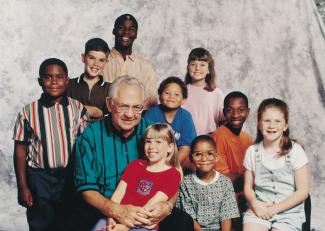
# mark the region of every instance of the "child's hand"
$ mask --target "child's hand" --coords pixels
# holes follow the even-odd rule
[[[112,218],[107,218],[107,220],[106,231],[109,231],[114,230],[114,229],[116,225],[116,223],[114,219]]]
[[[19,190],[20,198],[20,199],[23,203],[22,205],[26,207],[32,207],[33,205],[33,198],[31,192],[28,187],[24,187]]]
[[[268,208],[273,205],[260,201],[256,199],[251,203],[253,211],[257,217],[261,218],[265,220],[267,220],[273,217],[273,211],[272,211]]]
[[[269,204],[268,206],[268,210],[269,214],[272,214],[272,217],[278,213],[278,209],[276,204]]]
[[[97,118],[99,118],[103,117],[103,111],[101,111],[98,107],[87,105],[85,105],[86,110],[87,108],[87,113],[92,117]]]

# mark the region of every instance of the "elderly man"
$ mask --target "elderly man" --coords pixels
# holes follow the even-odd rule
[[[125,76],[118,78],[112,83],[107,101],[107,105],[110,115],[99,121],[95,122],[89,126],[79,138],[76,145],[76,163],[75,178],[77,191],[81,194],[82,198],[86,203],[73,218],[79,222],[74,222],[74,230],[89,230],[96,222],[100,218],[107,216],[115,218],[117,221],[129,227],[134,227],[157,223],[172,212],[172,214],[160,224],[161,230],[193,230],[193,226],[192,219],[186,214],[178,210],[172,210],[176,199],[176,195],[170,201],[158,203],[154,206],[153,211],[149,212],[140,207],[129,205],[122,205],[115,203],[109,199],[117,186],[118,182],[123,171],[130,161],[137,159],[142,152],[140,141],[145,130],[149,124],[141,115],[144,107],[144,89],[142,84],[136,78]],[[63,230],[69,230],[65,226]]]

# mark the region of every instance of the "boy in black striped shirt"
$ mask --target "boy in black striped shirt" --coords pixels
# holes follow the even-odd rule
[[[46,60],[40,65],[38,82],[44,91],[40,99],[25,106],[18,115],[15,126],[13,139],[15,140],[14,157],[15,170],[17,179],[18,193],[18,203],[27,208],[27,218],[30,230],[48,230],[58,215],[59,208],[63,205],[64,188],[66,180],[66,169],[70,161],[73,146],[77,135],[85,128],[86,122],[89,119],[83,106],[80,102],[66,96],[66,89],[69,82],[67,66],[64,62],[55,58],[51,58]]]

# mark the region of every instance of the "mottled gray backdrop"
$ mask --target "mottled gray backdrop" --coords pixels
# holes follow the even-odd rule
[[[290,106],[290,127],[293,137],[298,139],[304,146],[310,160],[312,185],[311,190],[313,206],[312,226],[318,230],[324,230],[325,223],[320,214],[325,214],[325,152],[325,93],[324,89],[325,73],[325,50],[324,25],[313,0],[294,0],[276,1],[254,0],[245,1],[233,0],[212,0],[208,1],[190,0],[161,0],[155,1],[147,0],[135,1],[120,0],[58,1],[26,0],[0,0],[0,42],[1,46],[0,123],[0,230],[27,230],[24,209],[16,204],[16,187],[12,163],[13,144],[12,133],[15,118],[21,106],[38,98],[41,92],[36,80],[39,64],[48,57],[57,57],[63,59],[68,65],[71,77],[75,77],[82,72],[83,66],[80,58],[85,41],[93,37],[101,37],[113,46],[112,26],[116,17],[124,13],[131,13],[138,19],[139,25],[138,37],[134,49],[152,62],[159,77],[159,81],[171,75],[184,76],[187,56],[191,48],[202,46],[210,50],[215,60],[219,86],[225,94],[233,90],[240,90],[248,95],[251,108],[251,115],[245,128],[255,135],[256,119],[256,109],[261,100],[267,97],[278,97],[284,99]],[[323,0],[316,0],[321,13],[325,15],[325,4]]]

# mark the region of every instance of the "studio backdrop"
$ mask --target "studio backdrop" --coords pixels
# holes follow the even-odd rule
[[[288,103],[290,110],[290,119],[289,124],[292,136],[304,146],[310,162],[311,178],[312,218],[312,226],[318,230],[324,230],[325,223],[321,214],[325,215],[325,76],[325,46],[324,25],[313,0],[290,0],[276,1],[254,0],[211,0],[207,1],[193,0],[140,0],[136,1],[118,0],[94,0],[88,1],[66,0],[49,1],[35,0],[0,0],[0,43],[1,47],[0,64],[0,138],[0,230],[28,230],[24,209],[17,204],[15,176],[13,169],[13,128],[16,116],[22,106],[40,97],[41,90],[37,83],[38,67],[43,60],[50,57],[60,58],[67,63],[70,77],[76,77],[82,73],[83,67],[80,57],[84,49],[84,43],[90,38],[101,37],[109,43],[111,48],[114,44],[112,31],[115,18],[124,13],[133,14],[139,22],[138,37],[134,43],[134,51],[144,57],[152,63],[158,76],[158,82],[171,75],[184,77],[187,57],[192,48],[203,47],[209,50],[214,57],[219,87],[226,94],[231,91],[238,90],[248,94],[251,113],[245,128],[255,136],[257,107],[264,98],[274,97],[282,99]]]

